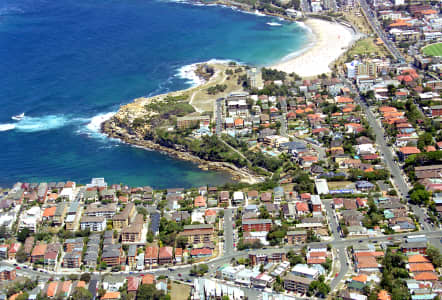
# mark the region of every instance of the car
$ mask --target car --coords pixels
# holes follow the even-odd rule
[[[37,271],[37,268],[35,267],[33,267],[32,270]]]
[[[359,240],[359,243],[362,243],[363,241],[364,240]]]
[[[17,263],[12,264],[15,266],[17,266]]]
[[[181,277],[183,275],[180,273],[178,273],[178,276]]]
[[[39,272],[43,273],[44,271],[43,270],[39,270]]]
[[[21,268],[18,266],[16,266],[16,270],[20,270]]]
[[[335,277],[338,277],[339,273],[337,273],[336,272]]]
[[[193,280],[187,279],[186,282],[191,283],[192,281]]]
[[[28,266],[24,265],[23,268],[28,269]]]

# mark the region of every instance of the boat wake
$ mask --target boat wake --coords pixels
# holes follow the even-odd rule
[[[266,25],[273,26],[282,26],[282,24],[275,22],[269,22],[265,24],[268,24]]]
[[[52,130],[63,127],[71,123],[69,119],[63,115],[46,115],[48,116],[36,117],[24,117],[17,122],[12,124],[0,124],[0,131],[16,130],[16,131],[29,133]]]
[[[13,130],[24,133],[30,133],[54,130],[71,125],[80,127],[75,131],[79,134],[85,134],[91,137],[104,137],[105,135],[100,132],[101,124],[111,118],[116,112],[105,113],[99,114],[91,118],[74,118],[64,115],[50,115],[38,117],[31,117],[27,116],[14,123],[0,124],[0,132]]]

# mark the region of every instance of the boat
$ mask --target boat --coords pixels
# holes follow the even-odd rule
[[[14,116],[11,117],[11,119],[19,121],[23,119],[25,117],[25,113],[21,113],[21,114]]]

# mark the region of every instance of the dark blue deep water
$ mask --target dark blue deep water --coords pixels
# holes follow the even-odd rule
[[[0,185],[9,185],[17,181],[49,181],[74,180],[81,183],[89,182],[91,177],[104,177],[110,183],[124,183],[132,185],[150,185],[157,188],[176,186],[188,187],[204,184],[221,184],[229,180],[226,174],[200,171],[194,164],[176,160],[162,154],[135,148],[106,138],[98,133],[99,123],[107,114],[117,111],[118,107],[137,97],[185,88],[192,84],[178,72],[187,65],[212,59],[229,59],[261,66],[277,61],[292,52],[302,49],[308,41],[308,32],[297,24],[291,24],[277,19],[248,14],[217,6],[199,6],[180,3],[145,0],[0,0]],[[26,118],[19,122],[11,120],[11,116],[26,112]],[[283,26],[269,26],[274,22]]]

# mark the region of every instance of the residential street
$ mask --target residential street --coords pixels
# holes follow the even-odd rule
[[[229,208],[224,210],[224,255],[233,253],[235,250],[234,243],[233,218],[234,210],[233,208]]]

